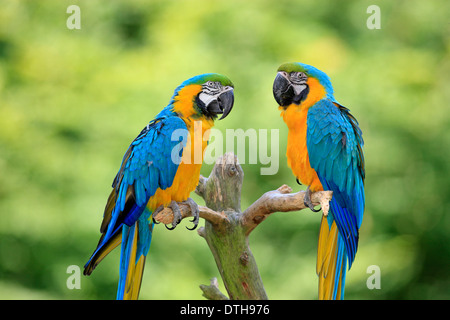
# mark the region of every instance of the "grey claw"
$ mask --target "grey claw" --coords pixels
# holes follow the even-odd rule
[[[191,212],[194,217],[190,222],[194,222],[194,226],[192,228],[186,227],[188,230],[194,230],[197,228],[199,221],[199,212],[198,205],[190,198],[183,202],[186,203],[190,206]]]
[[[168,230],[173,230],[179,224],[182,219],[182,218],[178,205],[175,201],[171,201],[171,202],[168,207],[172,209],[173,213],[173,216],[172,227],[167,227],[169,226],[165,225]]]
[[[157,221],[154,219],[154,215],[155,216],[165,208],[163,207],[165,206],[161,205],[152,213],[152,220],[154,224],[158,224],[161,223]]]
[[[322,209],[315,209],[313,204],[311,200],[311,191],[309,186],[308,186],[305,194],[304,201],[304,205],[310,209],[310,210],[314,212],[318,212]]]

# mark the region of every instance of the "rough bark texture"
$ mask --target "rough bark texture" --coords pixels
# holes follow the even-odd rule
[[[241,192],[244,174],[235,154],[228,153],[218,159],[208,179],[201,176],[196,192],[205,200],[206,207],[199,206],[199,216],[205,220],[205,226],[198,229],[198,234],[206,240],[216,262],[218,269],[226,288],[229,299],[261,300],[268,299],[253,255],[249,247],[248,238],[251,232],[272,213],[277,212],[296,211],[307,208],[303,203],[305,191],[293,193],[290,187],[284,185],[277,189],[266,193],[242,213],[240,204]],[[328,212],[332,192],[327,191],[313,193],[311,199],[314,205],[321,205],[325,216]],[[227,299],[227,297],[218,290],[217,279],[213,278],[210,286],[200,285],[204,296],[209,299]],[[171,209],[166,208],[153,218],[168,225],[172,222],[173,216]],[[180,203],[180,211],[183,218],[192,216],[189,205]]]

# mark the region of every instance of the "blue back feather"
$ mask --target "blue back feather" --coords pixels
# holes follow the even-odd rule
[[[165,189],[171,186],[177,170],[179,162],[171,160],[173,147],[181,151],[183,146],[182,142],[187,140],[185,136],[177,136],[178,140],[172,141],[172,133],[178,129],[184,129],[185,135],[187,135],[187,128],[185,122],[180,118],[174,114],[170,116],[163,116],[152,121],[138,136],[131,144],[128,151],[131,154],[123,162],[113,185],[114,188],[118,189],[118,196],[116,206],[113,210],[110,225],[113,226],[117,225],[117,218],[122,217],[124,223],[130,226],[134,223],[143,211],[150,197],[153,196],[158,188]],[[125,208],[127,191],[131,185],[134,190],[135,203],[132,208],[123,218],[122,213]],[[112,229],[107,231],[107,235],[114,231]]]
[[[147,125],[130,145],[122,161],[120,169],[115,178],[112,186],[116,196],[115,204],[101,242],[96,249],[85,267],[89,265],[92,260],[122,227],[132,227],[138,219],[144,217],[148,219],[151,213],[143,214],[146,209],[146,204],[155,193],[158,188],[165,189],[172,185],[179,163],[179,159],[172,159],[172,149],[175,149],[175,154],[181,154],[185,143],[188,132],[185,122],[172,111],[173,106],[169,105],[153,120]],[[148,240],[148,236],[140,236],[141,246],[143,255],[147,254],[149,244],[143,243]],[[181,135],[175,135],[176,139],[172,140],[172,133],[179,128]],[[147,228],[149,223],[147,220]]]
[[[355,256],[357,249],[359,233],[358,231],[362,221],[365,200],[364,195],[363,171],[364,167],[362,151],[363,140],[359,129],[347,109],[343,108],[329,100],[323,98],[309,109],[307,119],[307,146],[310,163],[317,173],[324,190],[333,190],[333,197],[330,204],[329,227],[335,221],[345,247],[350,268]]]

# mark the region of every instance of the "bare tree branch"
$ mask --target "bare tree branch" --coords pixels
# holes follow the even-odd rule
[[[217,212],[207,207],[203,206],[198,206],[199,212],[199,216],[204,219],[208,221],[214,225],[219,225],[223,223],[228,221],[228,218],[224,212]],[[166,224],[171,224],[173,220],[173,212],[171,208],[167,207],[154,216],[154,219],[159,222]],[[183,219],[192,216],[191,207],[187,204],[183,203],[179,203],[178,205]]]
[[[194,192],[203,198],[204,198],[205,190],[206,187],[206,183],[208,179],[200,175],[199,180],[199,182]]]
[[[240,202],[244,173],[235,155],[230,152],[218,158],[208,178],[201,176],[195,192],[205,200],[205,206],[198,206],[199,216],[205,220],[205,225],[197,230],[198,234],[206,240],[216,263],[224,284],[228,297],[219,291],[216,277],[212,279],[210,285],[200,285],[203,295],[208,299],[222,300],[227,299],[264,300],[268,298],[254,257],[249,246],[248,236],[254,229],[272,213],[277,212],[297,211],[307,208],[304,203],[305,191],[293,193],[289,186],[284,185],[277,189],[265,193],[242,213]],[[311,200],[314,205],[321,205],[324,215],[328,214],[330,201],[332,196],[332,191],[322,191],[311,194]],[[154,220],[171,225],[173,218],[172,208],[165,208],[154,216]],[[182,202],[178,204],[182,218],[192,216],[190,204]]]
[[[275,190],[267,192],[257,200],[243,212],[241,221],[248,234],[271,214],[275,212],[284,212],[301,210],[307,208],[304,203],[305,191],[300,191],[296,193],[291,193],[292,189],[286,184]],[[329,201],[331,201],[332,195],[332,191],[320,191],[312,194],[311,199],[314,205],[321,205],[324,215],[327,216],[329,209]]]
[[[203,296],[208,299],[211,300],[229,300],[229,298],[220,291],[218,287],[218,281],[216,277],[215,277],[211,279],[210,284],[209,286],[205,285],[200,285],[200,288],[203,292]]]

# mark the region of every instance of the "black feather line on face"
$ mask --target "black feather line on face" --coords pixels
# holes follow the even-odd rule
[[[300,94],[293,97],[292,103],[294,103],[298,105],[300,105],[301,102],[304,101],[309,93],[309,87],[310,86],[306,85],[306,88],[300,92]]]
[[[201,94],[198,94],[195,99],[194,106],[194,107],[197,111],[198,116],[204,115],[206,117],[213,120],[217,118],[217,115],[208,111],[208,109],[204,102],[201,100],[199,96]]]

